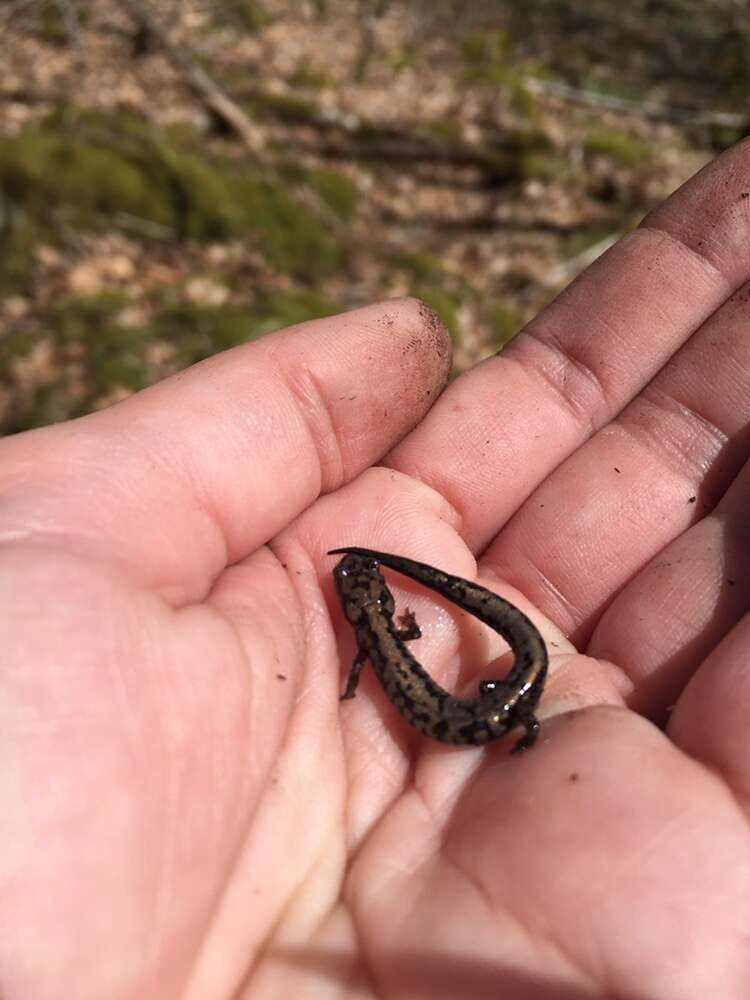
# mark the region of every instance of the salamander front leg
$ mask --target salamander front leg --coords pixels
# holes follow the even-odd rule
[[[349,673],[345,691],[339,700],[346,700],[354,698],[362,670],[366,664],[368,657],[367,651],[360,646]]]
[[[541,726],[532,711],[518,716],[516,720],[518,725],[523,725],[526,730],[526,734],[516,743],[511,752],[513,754],[521,752],[531,747],[536,741]]]
[[[417,639],[421,637],[422,633],[420,628],[416,621],[415,614],[407,607],[402,614],[398,617],[398,621],[401,627],[397,632],[398,637],[403,641],[407,641]]]

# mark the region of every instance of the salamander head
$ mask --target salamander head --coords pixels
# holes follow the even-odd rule
[[[342,603],[346,617],[354,625],[360,621],[365,610],[372,610],[392,616],[395,609],[393,598],[380,571],[378,561],[372,557],[353,554],[346,554],[334,569],[334,578]]]

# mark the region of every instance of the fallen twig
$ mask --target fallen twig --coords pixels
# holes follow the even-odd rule
[[[558,97],[592,106],[627,112],[651,118],[684,124],[703,125],[716,125],[740,128],[747,123],[747,115],[717,111],[703,111],[696,109],[675,107],[654,102],[633,100],[582,89],[567,84],[530,77],[524,81],[525,87],[532,93]]]
[[[198,64],[185,46],[178,47],[170,41],[166,32],[155,20],[149,4],[138,0],[124,0],[124,6],[135,19],[147,30],[176,70],[184,77],[191,88],[211,111],[237,135],[256,162],[260,163],[265,144],[262,134],[242,109]]]

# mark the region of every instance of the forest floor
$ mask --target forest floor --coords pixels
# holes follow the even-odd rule
[[[111,403],[189,364],[281,326],[392,296],[416,294],[438,310],[454,337],[456,371],[494,352],[583,268],[720,150],[745,133],[742,109],[748,83],[746,14],[729,0],[640,2],[622,8],[596,0],[584,12],[571,0],[475,3],[469,15],[456,2],[261,2],[155,3],[97,0],[84,4],[14,0],[0,14],[0,430],[7,433],[75,416]]]

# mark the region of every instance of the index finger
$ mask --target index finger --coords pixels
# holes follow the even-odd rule
[[[462,535],[474,551],[481,550],[540,483],[557,466],[625,406],[706,319],[750,276],[750,242],[748,238],[750,140],[743,141],[705,168],[588,269],[500,353],[453,382],[426,419],[389,455],[391,466],[432,486],[454,506],[462,520]]]

